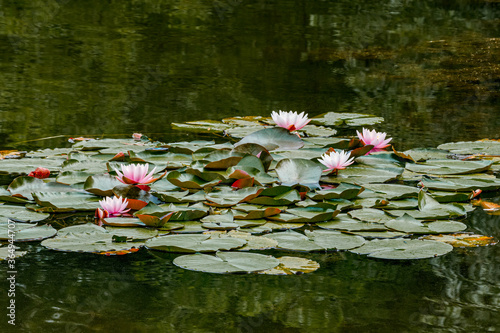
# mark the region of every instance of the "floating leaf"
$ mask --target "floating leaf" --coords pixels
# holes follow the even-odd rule
[[[6,205],[0,205],[0,217],[7,218],[15,221],[24,222],[39,222],[44,220],[48,218],[51,214],[33,212],[27,209],[23,206]]]
[[[354,210],[347,213],[353,218],[366,222],[378,223],[382,223],[382,224],[392,219],[388,214],[381,210],[377,209],[367,208],[362,208],[364,209]]]
[[[453,178],[439,179],[423,178],[422,181],[423,186],[429,189],[435,190],[452,191],[465,191],[469,192],[478,189],[485,191],[491,191],[500,189],[500,179],[489,179],[467,178]]]
[[[35,192],[66,192],[77,191],[68,185],[52,182],[47,183],[40,179],[33,177],[26,177],[18,177],[9,185],[8,190],[12,195],[16,196],[20,196],[30,200],[34,200],[32,193]]]
[[[468,233],[460,233],[462,234],[442,235],[431,235],[423,237],[421,239],[432,240],[442,242],[450,244],[454,247],[473,247],[484,246],[495,245],[499,242],[493,238],[495,237],[474,234]]]
[[[309,232],[307,236],[293,231],[286,231],[264,235],[264,237],[270,238],[278,241],[278,248],[284,250],[308,252],[313,251],[341,250],[350,249],[361,246],[365,240],[361,237],[344,234],[332,231],[321,230],[319,231]]]
[[[347,113],[328,112],[312,118],[311,120],[311,124],[325,125],[334,126],[340,126],[345,125],[358,127],[359,126],[367,126],[376,124],[384,121],[383,117],[378,117],[369,114]]]
[[[113,188],[123,184],[115,177],[108,174],[101,174],[97,175],[91,176],[87,178],[84,184],[84,189],[89,192],[101,196],[113,196]]]
[[[304,146],[304,142],[296,135],[292,134],[287,130],[283,128],[277,127],[267,128],[253,133],[245,137],[237,143],[236,142],[235,147],[245,144],[249,143],[253,143],[261,145],[269,151],[277,149],[284,150],[290,150],[299,149]]]
[[[258,274],[277,275],[295,275],[314,272],[321,267],[318,262],[308,259],[304,258],[284,256],[285,257],[276,258],[279,260],[280,264],[276,267],[272,269],[260,272]]]
[[[191,174],[185,173],[181,173],[177,171],[173,171],[168,174],[166,178],[173,184],[177,186],[182,188],[195,189],[201,189],[207,187],[212,187],[216,185],[221,180],[217,179],[209,182],[207,182],[200,178]]]
[[[45,239],[53,236],[57,234],[56,229],[49,225],[45,225],[39,226],[27,223],[20,223],[18,222],[14,224],[14,228],[8,228],[12,223],[0,223],[0,240],[6,241],[10,239],[13,239],[17,242],[37,241]],[[13,238],[11,237],[13,231],[14,233]]]
[[[187,255],[181,256],[174,259],[173,263],[177,266],[185,269],[210,273],[217,273],[221,274],[230,273],[247,273],[263,271],[273,268],[279,265],[280,261],[274,257],[253,253],[229,252],[218,252],[217,256],[213,256],[201,254]]]
[[[438,233],[452,233],[462,231],[468,227],[464,224],[459,222],[453,221],[447,221],[431,222],[425,224],[407,214],[402,216],[390,221],[385,222],[385,226],[389,228],[407,233],[421,234]]]
[[[53,212],[77,210],[82,211],[93,211],[100,207],[99,198],[93,195],[87,193],[71,192],[40,192],[32,194],[38,205],[45,207],[49,207],[53,209]]]
[[[102,222],[106,225],[118,227],[143,227],[147,225],[140,221],[142,220],[137,218],[123,217],[113,217],[109,218],[104,218]]]
[[[131,250],[139,248],[143,244],[137,243],[115,242],[114,243],[112,234],[108,232],[103,228],[91,224],[87,224],[82,226],[77,226],[67,227],[59,230],[57,237],[44,240],[41,244],[43,246],[53,250],[68,252],[83,252],[101,254],[105,254],[111,252],[116,252],[131,253]]]
[[[229,250],[241,247],[246,244],[246,240],[231,238],[219,238],[211,239],[209,235],[170,235],[157,237],[146,242],[146,246],[150,249],[169,252],[187,253],[204,252],[216,252],[222,250]]]
[[[384,231],[388,229],[384,225],[380,223],[364,222],[357,219],[350,218],[347,214],[339,214],[331,220],[326,222],[316,223],[317,226],[323,229],[337,230],[354,231]]]
[[[302,159],[283,159],[276,165],[276,171],[283,186],[290,186],[298,184],[306,186],[312,189],[320,188],[319,181],[322,174],[322,169],[317,163],[310,160]]]
[[[449,160],[430,160],[424,163],[407,163],[405,167],[408,170],[417,173],[431,174],[438,175],[457,175],[474,173],[478,173],[489,169],[493,162],[491,161],[471,161]]]
[[[368,254],[368,257],[374,258],[387,259],[401,260],[420,259],[431,258],[443,255],[454,250],[451,245],[431,240],[405,239],[386,239],[382,240],[373,240],[358,248],[349,251],[358,254]]]

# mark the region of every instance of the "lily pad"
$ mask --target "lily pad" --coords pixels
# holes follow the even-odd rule
[[[23,222],[39,222],[44,220],[48,218],[51,214],[43,213],[39,213],[31,211],[27,209],[23,206],[19,206],[9,205],[4,204],[0,206],[0,218],[4,218],[4,219],[8,218],[16,221]]]
[[[113,196],[113,188],[119,185],[122,185],[122,183],[116,179],[117,178],[108,174],[101,174],[97,175],[91,176],[87,178],[84,184],[84,189],[89,192],[101,196]]]
[[[186,253],[207,252],[216,252],[222,250],[230,250],[241,247],[246,244],[246,240],[231,238],[221,238],[211,239],[209,235],[191,235],[188,234],[184,235],[170,235],[157,237],[146,242],[146,246],[150,249],[168,252]]]
[[[120,217],[113,217],[111,218],[104,218],[103,221],[105,225],[107,225],[117,227],[143,227],[147,225],[140,221],[140,219],[136,218],[124,217],[126,218]]]
[[[323,229],[335,230],[352,231],[384,231],[388,229],[384,225],[380,223],[366,222],[361,221],[357,219],[350,218],[347,214],[340,214],[331,220],[326,222],[316,223],[317,226]]]
[[[265,271],[259,272],[259,274],[274,275],[296,275],[300,274],[311,273],[315,271],[320,268],[320,264],[318,262],[305,258],[284,256],[284,257],[277,258],[280,263],[277,267]]]
[[[304,146],[304,142],[296,135],[292,134],[287,130],[283,128],[277,127],[267,128],[253,133],[245,137],[237,143],[236,142],[235,147],[248,143],[253,143],[261,145],[269,151],[277,149],[284,150],[290,150],[299,149]]]
[[[185,269],[210,273],[217,273],[221,274],[234,273],[248,273],[268,270],[279,265],[280,261],[274,257],[253,253],[229,252],[218,252],[217,256],[213,256],[201,254],[187,255],[181,256],[174,259],[173,263],[177,266]]]
[[[286,231],[264,235],[264,237],[270,238],[278,241],[278,248],[285,250],[307,252],[315,251],[340,250],[351,249],[363,245],[365,241],[362,237],[349,235],[338,232],[322,230],[307,233],[307,236],[293,231]]]
[[[103,228],[94,225],[92,226],[84,225],[86,226],[74,226],[78,228],[69,227],[59,230],[57,237],[52,238],[42,241],[41,245],[52,250],[68,252],[81,252],[101,254],[105,254],[113,252],[119,252],[126,253],[135,252],[131,249],[137,249],[143,245],[139,243],[115,242],[114,243],[112,234],[108,232]]]
[[[400,260],[422,259],[440,256],[452,251],[454,249],[451,245],[435,241],[428,240],[408,239],[386,239],[382,240],[373,240],[358,248],[349,251],[358,254],[368,254],[368,257],[374,258]]]
[[[15,196],[20,196],[29,200],[34,200],[32,193],[35,192],[66,192],[77,191],[71,187],[71,186],[54,182],[45,182],[40,179],[32,177],[26,177],[18,177],[9,185],[8,189],[11,194]]]
[[[473,247],[484,246],[495,245],[499,242],[494,237],[474,234],[470,233],[460,233],[462,234],[442,235],[431,235],[423,237],[421,239],[432,240],[442,242],[452,245],[454,247]]]
[[[385,222],[385,226],[391,229],[407,233],[418,234],[441,233],[453,233],[465,230],[467,227],[466,225],[460,222],[452,221],[442,221],[426,223],[425,224],[418,220],[406,214],[402,216],[390,221]]]
[[[15,232],[14,237],[15,242],[39,241],[53,236],[57,234],[57,230],[49,225],[45,225],[39,226],[27,223],[15,223],[15,228],[9,228],[9,223],[0,223],[0,240],[5,241],[11,239],[10,234],[12,233],[12,229]]]
[[[457,175],[475,173],[481,172],[489,169],[493,162],[491,161],[472,161],[450,160],[430,160],[424,163],[407,163],[405,167],[408,170],[417,173],[431,174],[438,175]]]
[[[290,186],[298,184],[309,187],[311,189],[320,188],[319,183],[322,173],[322,169],[318,163],[305,159],[283,159],[276,165],[276,171],[283,186]]]

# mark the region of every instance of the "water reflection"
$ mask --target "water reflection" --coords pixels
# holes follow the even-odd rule
[[[4,147],[30,139],[60,135],[128,134],[138,130],[160,139],[174,139],[169,123],[205,118],[217,119],[234,115],[267,115],[274,109],[305,110],[314,115],[329,111],[350,111],[378,114],[388,119],[381,129],[390,131],[401,148],[437,144],[446,141],[498,136],[496,128],[500,121],[494,102],[498,99],[499,56],[498,31],[498,5],[492,2],[456,1],[437,3],[432,1],[375,3],[371,2],[267,1],[141,1],[111,3],[63,0],[59,1],[17,1],[4,3],[0,38],[2,75],[0,141]],[[44,141],[25,145],[43,147],[49,143]]]

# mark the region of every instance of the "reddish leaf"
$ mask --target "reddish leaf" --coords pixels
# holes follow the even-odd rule
[[[411,156],[395,150],[394,146],[392,146],[392,149],[395,154],[399,157],[405,160],[409,160],[415,163],[417,162],[411,157]]]
[[[28,175],[30,177],[34,177],[40,179],[44,179],[49,177],[50,175],[50,170],[47,169],[42,167],[38,167],[35,171],[30,172]]]
[[[143,208],[147,205],[147,202],[141,200],[135,199],[128,199],[127,198],[128,202],[127,208],[129,208],[133,210],[139,210]]]
[[[236,180],[231,186],[234,188],[236,188],[240,189],[246,187],[252,187],[254,183],[254,179],[253,177],[251,178],[244,178]]]

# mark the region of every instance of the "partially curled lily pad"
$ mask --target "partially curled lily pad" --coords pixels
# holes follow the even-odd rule
[[[407,233],[421,234],[438,233],[453,233],[465,230],[467,227],[466,225],[460,222],[452,221],[440,221],[425,223],[425,224],[418,220],[406,214],[390,221],[385,222],[385,226],[389,228]]]
[[[279,265],[280,261],[274,257],[260,254],[252,253],[230,252],[220,252],[215,256],[202,254],[186,255],[178,257],[172,262],[177,266],[185,269],[210,273],[217,273],[221,274],[234,273],[247,273],[263,271],[273,268]]]
[[[7,218],[17,221],[22,222],[39,222],[45,220],[51,215],[47,213],[40,213],[31,211],[22,206],[9,205],[5,204],[0,206],[0,217]]]
[[[288,231],[269,234],[264,236],[278,241],[278,248],[285,250],[306,252],[315,251],[340,250],[351,249],[363,245],[365,240],[361,237],[343,234],[339,232],[321,230],[307,233],[307,236],[293,231]]]
[[[424,163],[407,163],[405,167],[407,170],[418,173],[441,175],[457,175],[482,172],[489,169],[493,162],[491,161],[470,161],[452,160],[446,159],[448,160],[430,160]]]
[[[147,241],[146,246],[150,249],[169,252],[187,253],[204,252],[216,252],[222,250],[229,250],[241,247],[246,244],[246,240],[231,238],[219,238],[211,239],[209,235],[193,235],[188,234],[184,235],[173,235],[161,236]]]
[[[41,245],[53,250],[68,252],[81,252],[101,254],[124,254],[133,252],[143,245],[140,243],[114,242],[113,235],[103,228],[89,223],[85,225],[68,227],[59,230],[57,237],[52,238],[42,241]]]
[[[4,223],[0,224],[0,240],[6,241],[7,240],[12,239],[16,242],[39,241],[53,236],[57,234],[57,230],[49,225],[43,225],[39,226],[27,223],[22,223],[18,222],[14,224],[15,223]]]
[[[375,258],[401,260],[418,259],[431,258],[443,255],[453,250],[452,245],[430,240],[406,239],[386,239],[382,240],[373,240],[358,248],[349,251],[358,254],[368,254],[368,257]]]
[[[103,221],[105,225],[107,225],[117,227],[142,227],[146,226],[139,218],[121,217],[112,217],[108,218],[104,218]]]
[[[442,242],[450,244],[454,247],[473,247],[484,246],[495,245],[499,242],[494,237],[488,236],[469,233],[459,233],[461,234],[443,235],[431,235],[423,237],[421,239],[432,240]]]
[[[320,264],[317,262],[306,258],[283,256],[285,257],[276,258],[281,262],[278,266],[269,270],[259,272],[259,274],[274,275],[295,275],[313,272],[320,268]]]
[[[85,181],[84,185],[84,189],[89,192],[101,196],[113,196],[113,188],[118,185],[121,185],[122,183],[116,179],[117,178],[108,174],[101,174],[99,175],[95,175],[88,177]]]

